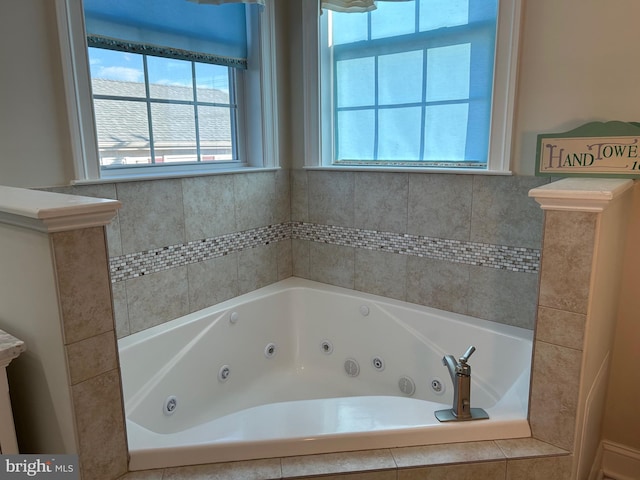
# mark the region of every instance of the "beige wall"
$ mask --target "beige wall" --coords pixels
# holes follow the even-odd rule
[[[616,0],[612,2],[586,2],[578,0],[538,0],[525,2],[514,145],[513,170],[519,174],[533,174],[536,136],[540,132],[564,131],[591,120],[637,121],[640,103],[637,87],[640,82],[640,64],[634,61],[635,49],[640,36],[635,23],[640,11],[640,4],[635,0]],[[48,186],[68,184],[73,174],[59,51],[57,41],[54,2],[50,0],[7,0],[0,3],[0,86],[0,146],[0,184],[15,186]],[[286,6],[292,13],[279,17],[278,26],[288,21],[290,29],[278,28],[278,41],[287,46],[278,53],[282,61],[280,73],[289,76],[280,92],[280,105],[294,114],[293,122],[281,111],[283,127],[293,129],[283,151],[297,157],[303,151],[299,144],[302,89],[294,87],[300,80],[300,24],[298,1],[278,0],[278,4]],[[292,51],[291,63],[284,57]]]
[[[640,82],[640,65],[633,60],[640,35],[636,20],[640,13],[640,3],[635,0],[615,0],[607,2],[575,0],[523,0],[525,4],[522,34],[517,108],[513,170],[520,174],[534,174],[537,134],[545,132],[563,132],[590,121],[604,121],[609,120],[640,121],[640,96],[636,87]]]
[[[608,2],[573,0],[531,0],[525,3],[514,146],[513,170],[519,174],[533,174],[536,137],[538,133],[568,130],[591,120],[640,121],[640,95],[636,92],[640,81],[640,64],[635,61],[640,32],[637,28],[640,4],[637,0],[615,0]],[[73,171],[57,40],[54,4],[51,0],[5,0],[0,3],[0,143],[0,184],[25,187],[63,185],[72,179]],[[299,85],[300,20],[295,0],[276,0],[292,9],[281,22],[289,20],[289,31],[280,30],[279,38],[287,47],[278,51],[284,58],[291,51],[291,62],[283,65],[280,71],[288,73],[291,84],[281,88],[280,106],[293,113],[292,118],[283,117],[283,125],[291,128],[290,140],[283,149],[285,156],[298,157],[303,149],[300,145],[301,89]],[[623,369],[618,369],[612,378],[605,435],[608,439],[640,449],[640,440],[634,433],[640,431],[640,417],[626,414],[625,405],[637,403],[639,385],[625,385]],[[614,365],[638,365],[638,350],[632,347],[640,341],[637,318],[640,311],[637,292],[624,291]],[[640,254],[629,246],[625,281],[629,288],[640,281]],[[634,224],[635,244],[640,240],[639,226]]]
[[[32,187],[65,184],[73,178],[73,171],[59,53],[54,1],[49,0],[3,0],[0,6],[0,184],[21,187]]]
[[[603,435],[606,440],[626,446],[640,452],[640,417],[637,413],[638,398],[640,400],[640,375],[637,368],[640,363],[640,248],[640,182],[636,182],[634,193],[634,202],[625,251],[625,258],[619,307],[617,329],[612,360]]]

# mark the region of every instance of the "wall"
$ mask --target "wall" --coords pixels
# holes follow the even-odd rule
[[[632,60],[639,35],[635,23],[640,6],[635,0],[618,0],[614,3],[571,1],[538,0],[525,2],[521,47],[519,85],[516,104],[517,111],[514,138],[513,171],[527,176],[533,173],[536,135],[542,132],[562,131],[592,120],[611,120],[636,121],[640,102],[635,90],[640,78],[640,66]],[[53,2],[49,0],[9,0],[0,3],[0,54],[4,65],[0,75],[0,104],[4,105],[0,119],[0,143],[3,147],[0,164],[0,183],[13,186],[51,186],[68,184],[73,178],[71,151],[66,124],[66,113]],[[294,159],[299,166],[302,159],[301,102],[302,89],[291,86],[300,84],[300,0],[278,0],[278,41],[288,47],[278,50],[280,78],[284,78],[279,101],[285,160]],[[25,63],[25,56],[33,60]]]
[[[514,171],[521,174],[533,174],[537,134],[547,132],[563,132],[590,121],[605,121],[610,120],[639,121],[640,97],[637,93],[637,86],[640,81],[640,64],[629,60],[635,57],[635,46],[640,38],[636,20],[640,14],[640,4],[634,0],[617,0],[610,2],[571,0],[525,0],[521,48],[514,155]]]
[[[122,337],[181,316],[266,285],[291,275],[291,240],[283,229],[289,222],[289,184],[287,170],[149,181],[52,188],[55,192],[118,199],[123,205],[116,218],[107,228],[117,335]]]
[[[640,182],[636,182],[634,192],[633,209],[624,254],[625,260],[620,297],[617,326],[611,368],[603,435],[605,440],[633,449],[640,455],[640,418],[637,414],[637,406],[640,395],[640,384],[635,366],[640,364],[640,297],[639,293],[640,277],[640,220]]]
[[[60,326],[61,314],[55,286],[56,280],[55,267],[51,259],[51,243],[47,234],[0,223],[0,278],[2,285],[0,292],[0,327],[25,342],[27,350],[11,363],[7,369],[18,443],[21,452],[76,452],[77,440],[73,426],[73,412],[71,406],[71,393],[66,382],[65,356],[63,336]],[[35,292],[39,301],[33,301]]]
[[[293,170],[292,205],[294,275],[310,279],[530,329],[534,328],[543,214],[533,199],[528,198],[527,191],[548,181],[539,177],[349,172],[305,171]]]
[[[54,2],[47,0],[9,0],[0,2],[0,57],[2,64],[0,71],[0,156],[0,184],[19,187],[31,187],[66,184],[74,177],[66,114],[56,26]]]

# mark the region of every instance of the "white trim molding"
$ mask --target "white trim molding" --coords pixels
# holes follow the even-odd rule
[[[633,186],[633,181],[629,179],[591,178],[567,178],[530,190],[528,195],[538,202],[543,210],[579,211],[584,212],[602,212],[612,202]]]
[[[605,475],[620,480],[636,480],[640,478],[640,451],[610,441],[602,440],[602,470]]]
[[[50,233],[106,225],[112,220],[122,203],[117,200],[95,198],[10,187],[0,186],[0,222],[46,233]]]
[[[82,0],[55,0],[56,9],[65,93],[67,108],[75,179],[80,180],[99,179],[100,175],[97,142],[97,136],[95,128],[91,86],[89,80],[89,63],[86,45],[86,36],[82,12]]]

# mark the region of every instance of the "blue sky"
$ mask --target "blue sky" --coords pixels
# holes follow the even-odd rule
[[[142,55],[96,48],[90,48],[90,65],[92,77],[104,79],[131,82],[145,82]],[[190,62],[149,56],[147,60],[150,83],[169,85],[192,86],[192,79]],[[199,88],[214,88],[228,92],[228,67],[205,64],[196,64],[196,71],[197,83]]]

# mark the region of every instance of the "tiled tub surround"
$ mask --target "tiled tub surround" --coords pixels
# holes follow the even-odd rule
[[[291,219],[294,226],[292,245],[294,275],[309,279],[498,322],[534,329],[538,280],[536,265],[542,238],[543,213],[527,193],[532,188],[548,183],[547,179],[533,177],[292,170]],[[334,239],[329,244],[306,234],[307,224]],[[358,244],[357,235],[365,236],[366,242],[384,247],[374,249]],[[302,225],[302,234],[296,235],[296,225]]]
[[[400,234],[327,225],[321,225],[298,222],[288,222],[210,238],[110,258],[111,281],[115,284],[184,267],[200,268],[195,264],[217,260],[219,265],[227,264],[223,275],[235,271],[235,255],[244,255],[256,248],[269,249],[281,242],[296,240],[328,246],[347,247],[354,252],[360,249],[359,259],[366,258],[368,251],[373,260],[377,254],[390,254],[402,257],[408,257],[407,262],[422,259],[429,259],[448,264],[460,264],[505,271],[507,275],[520,273],[531,274],[528,283],[536,282],[541,253],[537,249],[433,238],[418,235]],[[517,317],[504,317],[501,322],[532,329],[530,322]],[[371,265],[361,264],[352,266],[367,269]],[[370,293],[363,283],[359,289]],[[193,277],[191,271],[187,268],[187,277]],[[136,330],[130,320],[132,334]],[[404,297],[400,293],[396,298]],[[285,243],[285,249],[290,245]],[[190,311],[196,310],[191,306]]]
[[[625,193],[631,181],[615,180],[600,185],[595,179],[561,181],[547,189],[536,189],[541,196],[558,197],[557,205],[545,200],[545,236],[542,252],[541,279],[532,378],[530,409],[532,439],[461,443],[454,446],[444,445],[346,453],[174,468],[128,474],[126,480],[151,479],[190,480],[204,478],[239,478],[252,480],[315,477],[331,479],[348,478],[363,480],[437,478],[443,479],[506,480],[582,480],[588,478],[595,455],[594,445],[600,440],[599,427],[602,416],[602,366],[606,367],[615,316],[616,286],[618,282],[625,222],[629,200]],[[590,197],[596,197],[600,205],[594,210]]]
[[[542,253],[541,291],[545,290],[551,293],[568,285],[581,286],[584,279],[596,283],[605,282],[606,301],[591,299],[587,300],[587,313],[584,313],[584,297],[581,292],[566,291],[566,295],[557,298],[549,297],[540,303],[540,322],[539,327],[536,331],[536,348],[534,356],[532,392],[531,421],[534,439],[530,440],[538,446],[541,444],[546,445],[547,441],[540,442],[535,438],[548,439],[551,444],[559,442],[555,433],[557,425],[562,425],[562,438],[569,438],[570,452],[576,448],[572,439],[578,438],[578,428],[582,431],[581,422],[585,418],[583,410],[574,411],[575,403],[567,403],[562,400],[575,398],[576,387],[580,389],[580,399],[589,383],[579,383],[586,375],[593,376],[593,368],[589,362],[591,357],[585,349],[587,338],[594,339],[601,338],[590,324],[599,312],[593,310],[594,305],[599,309],[604,309],[608,314],[604,316],[605,324],[614,325],[610,318],[610,308],[611,291],[607,284],[615,285],[615,281],[611,282],[611,267],[606,254],[619,251],[612,239],[623,237],[619,221],[601,221],[605,216],[601,213],[594,213],[593,218],[597,217],[597,221],[591,224],[592,229],[582,224],[587,230],[583,230],[578,233],[586,238],[593,234],[598,239],[603,233],[603,226],[607,227],[606,233],[607,241],[595,243],[595,254],[598,261],[591,264],[595,269],[586,274],[581,266],[589,263],[588,254],[579,262],[577,267],[572,264],[574,258],[557,252],[550,256],[544,252],[553,245],[553,240],[545,241]],[[260,469],[264,461],[244,463],[170,469],[166,471],[143,472],[127,475],[130,479],[150,478],[157,479],[161,478],[188,479],[200,478],[204,475],[210,478],[263,478],[300,477],[307,474],[285,473],[284,466],[290,462],[315,463],[316,458],[305,457],[301,459],[275,459],[267,462],[276,466],[268,473]],[[505,454],[506,460],[506,470],[496,475],[488,472],[488,478],[533,479],[553,479],[564,480],[577,478],[577,463],[572,475],[566,475],[564,471],[558,468],[558,462],[566,466],[566,459],[573,463],[575,455],[560,457],[543,449],[526,447],[526,452],[514,453],[517,449]],[[432,475],[436,478],[478,478],[480,471],[477,467],[487,468],[493,461],[468,454],[465,450],[473,446],[468,444],[460,444],[463,451],[454,457],[439,463],[437,455],[428,446],[428,460],[420,465],[415,464],[417,468],[428,467],[428,471],[407,471],[408,474],[417,474],[419,478],[428,478],[427,475]],[[77,399],[84,399],[82,404],[86,406],[88,412],[93,412],[86,418],[102,418],[106,420],[111,417],[99,406],[104,399],[109,399],[112,391],[119,391],[117,383],[102,381],[94,383],[105,375],[110,378],[110,362],[90,362],[95,366],[89,376],[102,371],[107,373],[94,376],[87,380],[84,374],[75,379],[81,382],[73,389],[80,394],[84,391],[83,386],[91,387],[84,393],[91,392],[102,401],[93,403],[95,407],[92,411],[86,400],[90,400],[91,396],[80,395]],[[338,454],[337,458],[316,459],[320,461],[325,460],[332,466],[324,468],[328,478],[336,474],[335,466],[354,478],[365,479],[385,478],[385,474],[392,478],[417,478],[415,477],[402,477],[403,473],[395,470],[382,472],[377,469],[368,469],[366,475],[359,470],[347,467],[351,460],[357,459],[358,455],[350,454]],[[309,205],[306,190],[307,179],[305,174],[293,176],[293,219],[297,221],[310,221],[299,216],[299,211],[308,212]],[[548,216],[545,236],[562,238],[561,230],[574,228],[572,215],[563,215],[562,208]],[[11,251],[11,265],[15,264],[15,271],[10,268],[2,271],[12,273],[11,287],[21,288],[16,272],[29,272],[22,267],[37,260],[33,255],[22,257]],[[96,337],[108,335],[108,331],[86,339],[96,341],[93,345],[86,344],[88,351],[96,352],[94,346],[103,346],[107,351],[113,343],[113,337],[105,341]],[[93,193],[93,196],[116,197],[115,185],[102,185],[104,186],[76,187],[72,189],[108,189],[111,195]],[[37,286],[46,291],[48,276],[36,276],[30,283],[32,287]],[[51,299],[40,294],[39,301],[21,305],[41,309]],[[121,244],[111,242],[108,247],[112,257],[122,254]],[[576,295],[583,299],[581,311],[572,311],[571,302],[575,301]],[[118,218],[108,228],[109,239],[113,236],[113,232],[119,232],[120,224]],[[117,478],[108,470],[102,470],[105,478]],[[81,356],[74,356],[76,366],[84,363]],[[578,371],[581,375],[571,375],[568,383],[565,373]],[[567,327],[573,328],[577,335],[567,335]],[[553,402],[544,401],[550,397],[544,392],[553,392]],[[567,363],[558,368],[557,359],[564,359]],[[40,416],[41,423],[49,421],[50,416]],[[99,458],[105,458],[105,451],[101,445]],[[310,262],[303,266],[307,274],[312,264]],[[93,302],[90,297],[86,307],[90,310]],[[305,183],[305,189],[296,188],[296,184]],[[609,273],[600,277],[599,274],[603,268]],[[110,463],[121,469],[119,461]],[[592,288],[589,295],[593,295],[597,290]],[[471,462],[464,465],[457,465],[458,462]],[[584,343],[577,339],[581,336],[585,338]],[[295,198],[301,196],[301,202],[296,202]],[[4,307],[9,306],[12,302],[6,301]],[[32,354],[34,342],[31,342],[30,347]],[[553,228],[558,228],[561,232],[553,232]],[[569,272],[557,276],[553,273]],[[383,231],[389,231],[389,228],[379,228]],[[120,453],[116,453],[118,459],[122,458]],[[51,344],[49,335],[46,344]],[[572,253],[577,253],[581,249],[575,249]],[[553,286],[560,281],[563,285]],[[578,243],[584,245],[583,238]],[[23,241],[17,245],[26,245]],[[55,309],[46,311],[55,313]],[[41,402],[46,397],[40,396]],[[304,259],[309,260],[308,253]],[[46,436],[39,440],[47,440]],[[33,441],[39,441],[37,436]],[[116,452],[122,451],[117,447]],[[38,318],[37,311],[34,318]],[[271,224],[279,222],[267,222]],[[582,345],[583,350],[578,349]],[[122,445],[126,445],[123,439]]]
[[[121,337],[182,316],[293,275],[305,278],[530,329],[534,326],[542,214],[533,200],[526,197],[528,190],[548,180],[528,177],[298,171],[275,171],[179,179],[78,186],[54,189],[60,192],[120,200],[124,205],[107,230],[117,333]]]
[[[198,240],[182,244],[167,246],[146,251],[128,254],[110,258],[111,283],[115,283],[167,270],[213,259],[244,251],[248,249],[269,245],[277,242],[291,239],[291,224],[283,223],[220,236]]]
[[[71,186],[52,189],[57,192],[120,200],[123,206],[112,223],[106,226],[111,269],[117,263],[128,262],[148,270],[139,270],[125,278],[126,269],[116,273],[112,285],[117,335],[121,337],[187,314],[291,276],[291,241],[256,241],[251,238],[253,232],[289,222],[289,176],[286,170],[175,179]],[[184,260],[174,263],[186,247],[189,252],[211,250],[209,240],[222,241],[226,255]],[[149,265],[140,265],[142,257],[152,260]]]
[[[257,460],[170,468],[128,473],[119,480],[269,480],[315,478],[326,480],[424,480],[428,479],[451,480],[567,480],[572,459],[565,451],[543,442],[531,439],[522,439],[473,442],[454,444],[384,449]]]
[[[539,268],[540,250],[425,237],[416,235],[400,234],[300,222],[289,222],[231,234],[119,256],[110,258],[111,281],[114,283],[224,256],[252,248],[290,239],[302,240],[412,256],[432,258],[457,263],[487,267],[516,272],[537,273]]]

